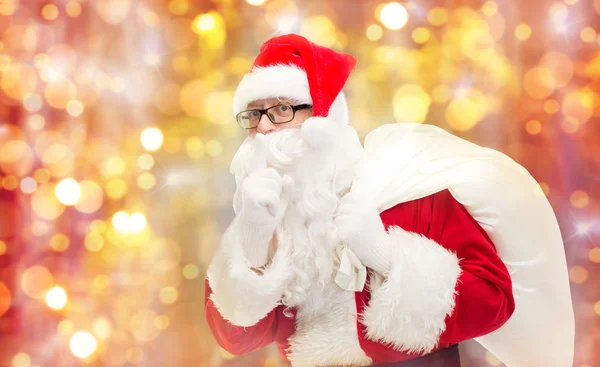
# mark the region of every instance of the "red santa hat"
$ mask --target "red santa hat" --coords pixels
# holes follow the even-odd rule
[[[296,34],[288,34],[271,38],[263,44],[250,72],[244,76],[234,95],[234,113],[236,114],[246,109],[249,103],[259,99],[283,97],[291,98],[301,103],[308,103],[313,105],[313,116],[318,117],[328,117],[333,119],[339,124],[348,125],[348,109],[342,89],[346,81],[356,64],[356,59],[351,55],[340,53],[328,48],[317,45]]]

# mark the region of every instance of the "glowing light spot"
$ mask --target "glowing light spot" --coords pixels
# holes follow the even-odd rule
[[[149,172],[144,172],[138,176],[137,182],[138,186],[139,187],[144,190],[148,190],[155,186],[156,182],[156,180],[153,174]]]
[[[6,313],[10,308],[12,299],[10,290],[8,288],[3,282],[0,282],[0,317]]]
[[[108,276],[103,274],[101,274],[94,277],[93,282],[93,286],[97,289],[102,290],[106,288],[107,288],[110,283],[110,280]]]
[[[582,235],[586,235],[590,232],[591,226],[591,224],[586,222],[582,223],[580,223],[576,225],[577,234]]]
[[[80,186],[78,182],[71,178],[67,178],[60,181],[57,185],[55,189],[55,193],[58,201],[65,205],[73,205],[77,203],[80,198],[81,194]]]
[[[93,213],[100,209],[103,203],[103,193],[102,189],[96,182],[89,180],[85,180],[80,183],[81,197],[79,201],[75,205],[77,210],[83,213]]]
[[[536,135],[540,133],[542,128],[542,127],[541,123],[537,120],[531,120],[526,123],[525,127],[527,132],[531,135]]]
[[[154,159],[151,154],[145,153],[138,157],[137,161],[138,167],[144,170],[148,170],[152,168],[154,165]]]
[[[157,316],[154,321],[154,324],[157,329],[162,330],[166,329],[169,326],[170,322],[169,318],[165,315],[160,315],[162,316]]]
[[[570,196],[570,201],[571,205],[575,208],[582,208],[586,207],[589,203],[589,198],[588,194],[584,191],[580,190],[575,190]]]
[[[129,227],[129,215],[124,211],[119,211],[113,215],[112,219],[112,223],[114,227],[118,230],[122,231],[126,231]]]
[[[0,256],[4,255],[7,251],[7,246],[5,242],[4,241],[0,241]]]
[[[83,113],[84,109],[83,103],[80,101],[76,100],[72,100],[67,103],[66,109],[68,114],[75,117],[79,116]]]
[[[107,196],[113,199],[119,199],[123,197],[127,192],[128,188],[126,182],[121,179],[113,179],[108,181],[105,188]]]
[[[267,0],[246,0],[247,3],[254,6],[259,6],[263,5],[266,1]]]
[[[69,16],[74,18],[79,16],[81,13],[81,9],[82,11],[80,4],[76,1],[70,1],[66,6],[66,12]]]
[[[15,355],[12,359],[12,366],[15,367],[30,367],[31,363],[31,360],[29,355],[23,352],[20,352]]]
[[[194,264],[187,264],[183,269],[182,274],[183,272],[183,276],[187,279],[194,279],[199,275],[199,271],[198,267]]]
[[[72,322],[68,320],[63,320],[59,323],[58,327],[58,331],[60,335],[67,336],[72,335],[74,331],[74,326]]]
[[[65,234],[59,233],[60,234],[56,234],[51,238],[50,242],[50,246],[54,251],[59,252],[63,252],[68,248],[70,243],[69,238]]]
[[[426,28],[420,27],[413,30],[412,34],[412,38],[415,43],[420,44],[426,43],[430,38],[430,31]]]
[[[33,266],[24,271],[21,278],[21,287],[24,293],[30,297],[38,299],[43,299],[47,291],[53,286],[54,280],[52,275],[44,266]]]
[[[126,352],[126,358],[129,363],[134,364],[140,364],[144,359],[144,354],[143,350],[139,347],[131,347],[133,348],[129,348]]]
[[[515,37],[520,40],[523,41],[529,39],[531,35],[531,29],[529,25],[527,24],[519,24],[515,29]]]
[[[55,4],[47,4],[42,8],[42,12],[41,14],[44,19],[49,20],[53,20],[57,18],[59,14],[59,11]]]
[[[175,15],[182,15],[186,14],[189,8],[189,4],[187,0],[171,0],[168,5],[168,8],[171,13]]]
[[[67,303],[68,296],[66,292],[63,288],[59,286],[55,286],[49,290],[46,294],[45,300],[47,305],[51,308],[55,310],[60,310],[64,308]]]
[[[437,7],[430,10],[428,14],[428,19],[431,24],[435,26],[440,26],[446,23],[448,19],[448,12],[446,8]]]
[[[157,150],[162,146],[163,142],[163,136],[162,131],[155,127],[150,127],[145,129],[144,129],[141,135],[141,141],[142,145],[146,150],[153,151]]]
[[[110,322],[106,319],[104,318],[97,318],[93,323],[92,329],[93,329],[95,335],[99,337],[101,339],[106,340],[110,337],[112,330],[112,326]]]
[[[220,141],[214,140],[209,140],[206,144],[206,151],[209,156],[214,157],[219,156],[222,152],[222,146]]]
[[[581,266],[575,266],[570,269],[569,273],[571,281],[576,284],[581,284],[585,282],[588,278],[588,271],[585,267]]]
[[[22,180],[21,179],[20,187],[23,192],[27,194],[29,194],[35,191],[37,187],[37,184],[35,180],[31,177],[27,177]]]
[[[187,153],[190,158],[197,159],[201,158],[203,157],[205,152],[204,145],[202,141],[199,137],[193,136],[186,141],[185,148]]]
[[[384,26],[389,29],[394,30],[401,29],[407,22],[408,18],[408,14],[404,6],[399,3],[395,2],[390,2],[382,7],[379,15],[379,19]]]
[[[23,105],[26,110],[30,112],[36,112],[42,107],[43,101],[40,95],[36,94],[29,94],[24,98],[23,103]]]
[[[588,26],[588,27],[583,28],[580,33],[580,37],[582,41],[587,43],[591,43],[595,42],[596,38],[596,32],[593,28]]]
[[[159,335],[160,331],[154,326],[154,324],[157,314],[151,310],[147,309],[141,309],[132,316],[129,323],[129,328],[135,340],[139,342],[148,342],[155,339]]]
[[[486,1],[483,5],[481,9],[482,13],[486,15],[487,16],[492,16],[497,13],[498,9],[498,6],[496,2],[492,1]]]
[[[383,31],[382,27],[376,24],[371,24],[366,30],[366,37],[371,41],[376,41],[380,39],[383,35]]]
[[[539,99],[545,99],[553,92],[556,84],[553,74],[548,68],[534,67],[525,74],[523,82],[523,86],[525,90],[532,98]]]
[[[28,117],[27,122],[28,126],[33,130],[41,130],[45,125],[45,121],[44,117],[38,114],[36,114]]]
[[[431,99],[425,90],[421,86],[414,84],[408,84],[399,88],[395,93],[393,99],[393,108],[396,121],[401,122],[416,122],[420,123],[424,122],[430,107]]]
[[[202,14],[197,16],[192,23],[192,28],[195,33],[200,34],[206,31],[212,30],[215,27],[216,21],[212,14],[208,13],[209,14]]]
[[[557,100],[551,99],[544,102],[544,111],[549,114],[553,114],[557,113],[560,109],[560,105]]]
[[[97,252],[99,251],[103,248],[104,244],[104,239],[100,234],[96,233],[88,233],[85,237],[84,242],[85,246],[89,251],[93,252]]]
[[[596,314],[600,316],[600,301],[597,301],[594,305],[594,311]]]
[[[97,343],[95,338],[89,332],[77,332],[71,337],[69,346],[71,351],[76,357],[81,358],[87,358],[95,351],[97,347]]]
[[[161,302],[165,304],[172,304],[176,301],[178,297],[178,293],[177,289],[171,286],[169,286],[161,289],[159,296]]]
[[[134,212],[129,218],[129,229],[134,232],[140,232],[146,228],[147,222],[145,217],[142,213],[138,212]]]
[[[14,176],[10,175],[9,176],[5,176],[2,180],[2,187],[8,191],[11,191],[17,188],[19,184],[19,183],[18,179]]]
[[[594,247],[596,248],[591,249],[589,253],[589,260],[595,263],[600,263],[600,248]]]

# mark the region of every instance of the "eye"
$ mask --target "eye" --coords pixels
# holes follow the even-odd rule
[[[258,111],[250,111],[249,114],[249,116],[255,118],[259,116],[260,114],[260,112]]]
[[[285,112],[289,110],[289,106],[285,105],[282,105],[279,107],[280,111]]]

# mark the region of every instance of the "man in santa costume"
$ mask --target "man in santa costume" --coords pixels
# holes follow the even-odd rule
[[[457,343],[474,338],[509,366],[571,366],[573,355],[573,317],[564,252],[555,217],[538,185],[524,169],[503,154],[469,143],[433,126],[414,124],[387,124],[368,134],[363,148],[355,130],[348,124],[349,114],[342,88],[357,62],[352,56],[313,44],[297,34],[276,37],[263,44],[253,66],[234,92],[235,119],[249,133],[230,164],[237,186],[233,201],[235,214],[207,271],[205,304],[207,321],[219,345],[229,352],[241,356],[274,343],[292,366],[460,366]]]

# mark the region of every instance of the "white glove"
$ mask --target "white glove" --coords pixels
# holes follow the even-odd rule
[[[344,243],[358,258],[364,265],[383,275],[387,274],[390,268],[390,254],[391,250],[387,234],[378,210],[367,201],[351,193],[340,199],[340,203],[336,212],[334,221],[337,231],[337,238]]]
[[[281,223],[294,187],[294,183],[291,177],[287,176],[282,177],[274,168],[266,168],[266,163],[262,162],[256,164],[263,164],[263,168],[256,169],[243,181],[241,191],[241,200],[240,221],[244,251],[251,265],[257,267],[265,265],[268,260],[269,247],[275,230]],[[266,148],[262,141],[259,145],[261,150]]]

